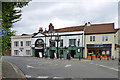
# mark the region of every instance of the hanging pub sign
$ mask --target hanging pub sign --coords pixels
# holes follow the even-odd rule
[[[81,51],[79,47],[77,51],[80,53]]]
[[[43,45],[36,45],[35,49],[43,49]]]
[[[35,49],[43,49],[43,47],[35,47]]]

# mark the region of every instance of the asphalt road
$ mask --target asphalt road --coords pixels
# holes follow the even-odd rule
[[[43,59],[32,57],[2,57],[2,61],[3,60],[7,61],[15,65],[20,68],[23,73],[24,73],[27,78],[60,78],[58,79],[63,78],[118,78],[118,62],[117,60],[111,61],[113,60],[109,61],[103,61],[105,60],[101,61],[74,61],[70,60],[72,61],[64,60],[57,60]]]

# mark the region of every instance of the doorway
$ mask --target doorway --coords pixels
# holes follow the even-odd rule
[[[44,57],[44,50],[42,49],[35,49],[35,57]],[[41,53],[41,54],[40,55],[40,53]]]
[[[55,50],[50,50],[50,57],[51,59],[55,58]]]
[[[37,39],[35,43],[35,57],[44,57],[44,43],[43,39]]]
[[[23,51],[23,49],[20,49],[20,53],[19,54],[20,56],[24,56]]]
[[[70,54],[73,59],[75,54],[76,54],[76,50],[72,50],[71,49]]]

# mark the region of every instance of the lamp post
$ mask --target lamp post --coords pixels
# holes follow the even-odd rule
[[[45,58],[47,58],[46,47],[46,32],[45,33]],[[45,32],[46,30],[46,29],[45,27]]]
[[[60,41],[60,37],[57,33],[57,37],[56,35],[55,39],[57,42],[57,60],[59,58],[58,53],[58,42]]]
[[[2,31],[3,30],[1,30],[0,34],[0,59],[2,55],[2,33],[1,35]],[[2,24],[2,19],[0,19],[0,30],[1,28],[2,29],[2,27],[1,22]]]

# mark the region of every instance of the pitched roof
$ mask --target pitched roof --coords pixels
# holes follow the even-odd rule
[[[65,28],[55,29],[56,34],[57,33],[64,32],[68,32],[79,31],[83,31],[84,30],[84,26],[76,26],[72,27],[67,27]]]
[[[115,33],[120,29],[114,29],[114,23],[110,23],[98,24],[90,24],[90,22],[88,23],[91,25],[87,26],[84,26],[87,24],[80,26],[75,26],[62,28],[56,29],[54,29],[55,33],[69,32],[80,31],[84,31],[85,29],[85,34],[96,34],[100,33],[98,34],[111,33]],[[47,33],[50,32],[46,30],[44,31],[43,32],[43,33]],[[34,36],[37,34],[39,33],[34,33]]]
[[[114,33],[118,31],[118,29],[114,29],[114,23],[108,23],[106,24],[91,24],[91,26],[86,26],[85,33],[86,34],[90,34],[103,33]]]

